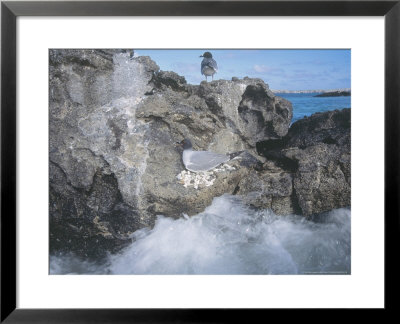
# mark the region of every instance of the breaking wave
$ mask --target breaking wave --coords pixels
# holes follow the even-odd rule
[[[214,199],[212,204],[203,212],[195,216],[175,219],[159,216],[153,229],[146,228],[136,231],[132,236],[132,243],[118,254],[110,255],[106,262],[94,263],[79,259],[71,255],[50,256],[50,274],[57,274],[350,274],[350,209],[345,208],[333,210],[320,215],[312,221],[296,215],[277,216],[270,210],[257,210],[243,204],[237,196],[224,195]]]

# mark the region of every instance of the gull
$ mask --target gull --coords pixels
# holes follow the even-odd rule
[[[194,172],[203,172],[211,170],[222,164],[231,160],[241,154],[244,151],[241,151],[229,154],[222,154],[209,151],[194,151],[192,145],[191,141],[189,139],[185,139],[175,144],[183,147],[182,160],[184,165],[187,170]]]
[[[205,52],[204,54],[199,57],[203,57],[203,59],[201,63],[201,74],[206,76],[206,82],[208,76],[212,76],[212,80],[213,80],[213,76],[218,70],[217,62],[212,58],[212,54],[209,52]]]

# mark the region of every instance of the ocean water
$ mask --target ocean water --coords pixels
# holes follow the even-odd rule
[[[277,216],[270,210],[256,210],[245,205],[237,196],[224,195],[214,199],[212,203],[204,212],[191,217],[183,216],[178,219],[159,216],[154,227],[138,230],[132,236],[132,244],[117,254],[111,255],[101,263],[91,263],[77,258],[72,255],[50,256],[50,274],[234,274],[350,274],[350,209],[344,208],[333,210],[320,216],[318,221],[312,221],[296,215]]]
[[[293,108],[293,116],[292,123],[306,116],[309,116],[317,112],[323,112],[338,109],[351,108],[351,96],[335,97],[313,97],[320,93],[277,93],[275,94],[292,102]]]

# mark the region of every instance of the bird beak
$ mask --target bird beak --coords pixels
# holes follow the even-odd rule
[[[183,143],[181,142],[176,142],[175,145],[177,147],[183,147]]]
[[[201,57],[205,57],[202,55],[198,56]]]

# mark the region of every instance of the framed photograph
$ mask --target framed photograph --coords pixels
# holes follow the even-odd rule
[[[398,184],[399,27],[400,4],[396,1],[257,1],[253,2],[227,1],[26,2],[8,1],[1,4],[2,43],[1,160],[1,322],[39,322],[234,322],[239,312],[247,316],[272,309],[393,309],[392,291],[398,282],[392,263],[398,238]]]

